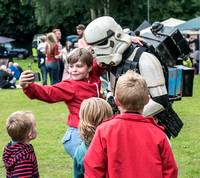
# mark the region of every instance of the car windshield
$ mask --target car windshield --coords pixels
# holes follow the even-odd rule
[[[14,48],[14,45],[10,43],[5,43],[5,47],[6,49],[10,49]]]

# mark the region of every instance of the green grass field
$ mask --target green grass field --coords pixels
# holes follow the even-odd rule
[[[0,100],[1,104],[0,111],[0,151],[2,156],[4,147],[10,140],[5,127],[6,120],[10,114],[18,110],[28,110],[34,113],[37,123],[38,134],[36,139],[31,142],[34,147],[37,156],[40,175],[40,177],[57,177],[61,178],[66,177],[72,177],[72,170],[73,160],[65,152],[61,142],[67,127],[66,123],[68,112],[66,105],[63,103],[48,104],[37,100],[31,100],[23,93],[22,89],[8,89],[6,90],[0,90]],[[187,97],[182,99],[182,101],[178,101],[174,104],[174,108],[184,123],[184,126],[177,138],[171,139],[173,152],[179,169],[179,178],[195,178],[200,177],[200,133],[199,129],[200,121],[200,114],[199,110],[200,102],[200,76],[196,75],[194,79],[194,88],[193,97]],[[16,60],[24,70],[28,70],[28,64],[34,60],[30,57],[29,59],[20,61]],[[2,160],[0,162],[0,177],[6,177],[5,169]],[[36,63],[32,63],[32,69],[34,72],[39,71]]]

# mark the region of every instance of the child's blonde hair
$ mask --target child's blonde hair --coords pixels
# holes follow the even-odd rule
[[[77,62],[78,62],[79,59],[81,62],[81,63],[85,64],[89,67],[91,67],[93,64],[93,57],[91,53],[86,49],[82,48],[77,48],[75,49],[69,53],[67,60],[68,64],[73,64]]]
[[[85,100],[82,102],[79,114],[80,120],[78,129],[79,131],[80,136],[85,143],[89,145],[94,135],[96,129],[102,122],[104,120],[112,117],[113,113],[111,106],[104,100],[100,98],[96,98],[94,97]]]
[[[116,87],[115,96],[123,108],[128,109],[126,110],[138,111],[141,109],[143,109],[147,101],[148,97],[148,88],[146,82],[141,75],[132,70],[130,70],[126,72],[126,73],[119,77]]]
[[[12,141],[19,142],[23,142],[27,137],[28,132],[32,131],[33,127],[33,124],[31,118],[35,116],[29,111],[18,111],[16,112],[15,112],[8,117],[6,124],[7,131],[12,140]]]
[[[46,36],[41,36],[40,38],[41,42],[45,42],[46,40]]]
[[[54,33],[52,32],[50,33],[48,33],[46,37],[47,45],[47,54],[51,54],[53,50],[53,44],[56,43],[56,38]]]

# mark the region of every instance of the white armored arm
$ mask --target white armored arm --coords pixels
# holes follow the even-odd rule
[[[158,59],[153,55],[151,53],[143,52],[140,58],[139,63],[139,67],[140,73],[144,78],[147,83],[148,89],[149,89],[149,93],[151,96],[150,102],[145,106],[143,115],[144,114],[146,116],[153,116],[158,113],[165,109],[163,108],[166,107],[166,103],[168,102],[167,91],[165,84],[165,80],[163,72],[162,67]]]

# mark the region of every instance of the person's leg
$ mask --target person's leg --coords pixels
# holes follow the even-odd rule
[[[42,73],[42,77],[43,85],[47,85],[47,72],[46,65],[45,67],[44,65],[40,67],[41,73]]]
[[[9,88],[13,85],[11,83],[7,82],[1,87],[4,89]]]
[[[46,66],[49,73],[50,80],[50,84],[53,85],[53,81],[52,72],[52,64],[51,63],[47,63],[47,65]]]
[[[14,77],[10,80],[9,84],[10,83],[14,85],[16,84],[16,80],[18,80]]]
[[[7,82],[1,87],[4,89],[10,88],[11,89],[15,89],[16,88],[15,84],[9,83],[11,82]]]
[[[45,65],[44,67],[44,82],[46,86],[47,84],[47,77],[48,71]]]
[[[59,76],[59,82],[62,81],[63,74],[64,70],[64,63],[61,59],[59,62],[60,67]]]
[[[52,65],[52,70],[53,84],[59,83],[60,82],[59,79],[59,75],[60,67],[59,62],[52,62],[53,66]]]
[[[76,128],[68,126],[68,128],[62,140],[63,145],[66,152],[73,158],[74,158],[75,150],[76,152],[77,147],[81,145],[82,141],[81,137],[80,137],[78,132],[78,128]]]

